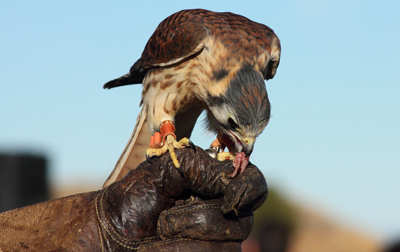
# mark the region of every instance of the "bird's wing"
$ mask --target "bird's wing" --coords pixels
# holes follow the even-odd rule
[[[147,108],[143,107],[137,119],[136,125],[130,138],[125,148],[117,162],[114,169],[107,179],[103,185],[103,189],[114,182],[119,180],[125,176],[129,171],[136,168],[141,162],[145,161],[145,154],[150,142],[151,134],[146,120],[147,114],[146,115]]]
[[[203,41],[208,35],[207,29],[198,13],[198,12],[204,10],[193,10],[189,11],[181,11],[171,15],[162,21],[151,36],[147,43],[140,59],[131,67],[131,73],[138,70],[141,72],[149,68],[170,66],[178,63],[200,52],[204,47]]]
[[[148,41],[140,58],[131,68],[129,73],[107,83],[102,87],[109,89],[114,87],[132,84],[142,83],[144,77],[148,69],[160,67],[167,67],[177,64],[194,56],[201,52],[204,47],[204,39],[208,36],[208,32],[201,19],[196,13],[204,10],[194,10],[194,12],[184,11],[178,12],[170,16],[161,22]]]

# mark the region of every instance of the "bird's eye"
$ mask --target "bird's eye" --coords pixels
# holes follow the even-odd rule
[[[231,128],[235,129],[239,128],[238,124],[230,117],[229,116],[228,123],[229,124]]]

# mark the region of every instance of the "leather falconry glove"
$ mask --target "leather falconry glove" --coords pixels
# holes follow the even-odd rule
[[[200,148],[175,150],[181,166],[181,173],[177,170],[168,154],[141,164],[121,180],[99,191],[69,196],[5,212],[0,214],[0,251],[171,251],[241,251],[241,243],[251,232],[253,221],[252,212],[263,204],[266,198],[268,190],[264,177],[257,167],[250,164],[246,170],[234,178],[227,177],[234,169],[231,161],[220,162],[212,158]]]

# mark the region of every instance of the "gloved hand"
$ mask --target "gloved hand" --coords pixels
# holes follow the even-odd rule
[[[252,227],[252,212],[264,202],[267,196],[267,186],[263,175],[254,165],[250,165],[243,173],[233,178],[226,177],[234,170],[231,161],[218,162],[201,149],[197,148],[195,153],[192,149],[176,150],[182,174],[176,169],[168,155],[153,159],[151,163],[145,162],[121,180],[100,191],[77,195],[38,204],[0,214],[0,251],[11,251],[22,246],[29,251],[44,251],[62,249],[69,251],[200,251],[241,251],[240,246],[242,241],[248,237]]]

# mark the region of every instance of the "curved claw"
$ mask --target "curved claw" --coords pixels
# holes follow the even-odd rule
[[[184,177],[184,175],[181,167],[177,168],[176,168],[182,177]]]
[[[147,162],[151,163],[150,164],[154,163],[151,161],[151,157],[146,153],[146,156],[145,154]]]
[[[186,147],[189,147],[193,149],[194,153],[196,153],[196,147],[192,141],[190,140],[188,140],[188,142],[189,146]]]

